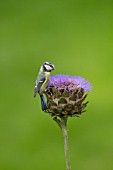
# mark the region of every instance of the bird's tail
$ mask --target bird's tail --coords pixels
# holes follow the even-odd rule
[[[43,94],[41,94],[40,97],[41,101],[42,111],[44,111],[48,109],[46,100],[45,99]]]

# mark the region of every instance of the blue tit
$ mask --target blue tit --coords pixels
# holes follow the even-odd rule
[[[42,111],[47,110],[47,103],[44,97],[44,93],[47,87],[50,80],[50,74],[52,70],[55,70],[55,68],[53,64],[49,62],[45,62],[41,67],[36,80],[35,84],[34,93],[34,97],[36,97],[37,93],[40,95],[42,110],[44,110]]]

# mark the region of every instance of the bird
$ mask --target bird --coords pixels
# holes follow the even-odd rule
[[[39,94],[41,101],[41,103],[42,111],[46,111],[48,109],[46,99],[45,101],[44,94],[50,80],[50,75],[51,71],[55,70],[55,66],[50,62],[46,62],[44,63],[43,63],[39,71],[38,75],[36,79],[34,90],[34,97],[36,97],[37,93]]]

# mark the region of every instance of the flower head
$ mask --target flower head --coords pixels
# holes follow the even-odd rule
[[[69,91],[72,91],[76,88],[83,88],[84,90],[84,92],[88,92],[90,91],[92,86],[91,85],[90,83],[83,78],[81,77],[75,76],[61,75],[57,75],[55,76],[51,76],[51,81],[50,79],[49,87],[54,87],[58,89],[58,90],[63,89],[67,89],[67,87]]]
[[[91,84],[83,78],[81,77],[76,76],[60,75],[55,75],[57,76],[52,76],[45,93],[46,93],[47,99],[48,109],[47,111],[53,116],[57,116],[61,117],[63,116],[67,117],[72,116],[77,116],[81,114],[81,113],[85,111],[84,109],[86,106],[88,102],[83,103],[87,95],[85,92],[89,92],[91,89]]]

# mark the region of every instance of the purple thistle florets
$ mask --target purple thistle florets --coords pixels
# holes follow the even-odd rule
[[[92,86],[91,85],[90,83],[83,78],[81,77],[75,76],[61,75],[57,75],[55,76],[51,76],[51,78],[45,93],[47,98],[47,102],[48,108],[46,111],[48,111],[51,115],[52,116],[66,117],[73,116],[79,116],[81,113],[85,111],[84,109],[86,106],[88,102],[83,103],[84,100],[86,99],[87,95],[86,93],[90,91]]]
[[[90,83],[83,78],[81,77],[75,76],[61,75],[57,75],[55,76],[51,76],[50,82],[48,86],[49,87],[54,87],[58,89],[58,90],[63,89],[67,89],[67,87],[69,91],[73,91],[73,89],[78,88],[83,88],[84,90],[84,92],[90,92],[90,91],[92,87]]]

